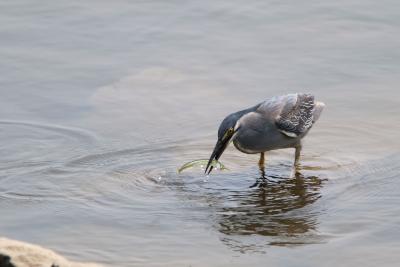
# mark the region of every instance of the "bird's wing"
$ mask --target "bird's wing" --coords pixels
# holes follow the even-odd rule
[[[276,125],[281,132],[290,137],[296,137],[304,133],[312,126],[313,122],[313,117],[315,105],[314,96],[310,94],[296,94],[286,99],[282,106],[282,108],[275,121]]]

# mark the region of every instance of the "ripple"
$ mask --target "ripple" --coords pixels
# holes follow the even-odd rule
[[[2,146],[1,154],[3,161],[8,165],[3,165],[1,169],[8,168],[18,168],[18,166],[24,166],[21,162],[42,162],[47,161],[58,162],[67,158],[75,157],[84,151],[94,147],[97,143],[98,138],[93,134],[85,130],[61,126],[36,123],[32,123],[20,121],[6,121],[0,121],[1,130],[0,133],[1,138],[8,141]]]
[[[98,138],[93,134],[85,130],[61,126],[19,121],[1,120],[0,125],[1,129],[0,134],[0,138],[8,141],[2,144],[1,156],[3,160],[0,170],[0,197],[3,199],[28,202],[41,201],[52,201],[63,196],[63,192],[59,187],[58,172],[66,174],[70,174],[70,170],[64,170],[63,165],[66,161],[92,149],[97,145]]]
[[[370,200],[373,198],[383,198],[387,196],[387,192],[391,192],[388,187],[392,188],[399,185],[396,181],[398,178],[398,173],[400,169],[400,154],[393,154],[393,155],[377,160],[370,161],[364,164],[355,165],[351,168],[346,169],[346,172],[342,172],[336,184],[336,197],[344,198],[347,201],[358,201],[364,199]]]
[[[128,162],[135,163],[135,165],[143,165],[150,164],[154,165],[155,160],[163,160],[167,154],[171,154],[171,150],[172,151],[180,146],[169,143],[162,143],[160,144],[156,144],[127,149],[111,151],[105,151],[97,153],[87,155],[74,159],[67,163],[67,166],[113,166]]]
[[[159,169],[147,169],[139,170],[134,166],[128,165],[120,166],[107,173],[113,183],[119,183],[124,186],[125,190],[153,190],[167,174],[166,171]]]
[[[297,246],[327,242],[332,236],[319,230],[320,218],[328,212],[333,215],[341,209],[331,204],[340,201],[376,197],[384,191],[380,189],[367,194],[364,186],[367,182],[381,189],[390,184],[389,180],[373,177],[381,172],[394,173],[398,170],[399,164],[390,164],[394,159],[384,159],[373,164],[357,162],[349,158],[333,158],[328,155],[308,154],[302,162],[301,171],[292,175],[292,163],[287,153],[280,157],[273,156],[267,167],[267,175],[270,179],[264,187],[250,188],[258,176],[255,158],[228,152],[223,161],[232,170],[227,172],[215,171],[209,177],[196,170],[178,175],[176,169],[184,161],[194,159],[209,153],[207,146],[194,142],[168,142],[118,150],[103,151],[93,150],[79,151],[74,148],[79,141],[70,143],[72,153],[66,157],[60,157],[56,162],[41,158],[36,161],[20,161],[31,163],[31,168],[19,169],[18,164],[3,166],[0,170],[3,174],[7,171],[14,174],[0,177],[0,198],[17,202],[41,202],[41,209],[51,207],[56,203],[66,203],[55,212],[64,213],[67,206],[78,205],[81,209],[105,215],[114,214],[121,216],[136,214],[144,215],[144,221],[148,212],[157,216],[168,214],[177,218],[178,222],[204,222],[217,232],[221,242],[234,251],[256,253],[265,253],[268,246]],[[68,140],[81,140],[79,137]]]
[[[32,128],[41,129],[50,132],[55,132],[61,135],[72,139],[79,140],[83,143],[88,145],[92,145],[96,144],[98,137],[92,133],[88,131],[81,129],[56,125],[45,124],[41,123],[37,123],[21,121],[4,120],[0,120],[0,125],[1,125],[24,126],[28,128]]]

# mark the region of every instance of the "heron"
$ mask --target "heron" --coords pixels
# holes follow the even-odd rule
[[[315,101],[314,95],[305,93],[294,93],[270,98],[254,106],[231,114],[224,118],[218,129],[218,139],[209,160],[205,170],[205,174],[210,174],[214,166],[210,166],[213,160],[218,160],[231,142],[240,151],[247,154],[260,154],[258,165],[263,175],[265,174],[265,153],[268,151],[287,148],[295,148],[295,153],[294,166],[298,168],[302,146],[302,140],[319,118],[325,106],[324,102]]]

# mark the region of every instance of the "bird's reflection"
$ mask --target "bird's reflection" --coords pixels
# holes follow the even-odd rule
[[[191,215],[190,219],[196,216],[198,220],[208,217],[211,221],[212,227],[220,233],[219,238],[227,246],[233,250],[245,253],[264,253],[270,245],[283,246],[290,246],[324,242],[324,237],[320,236],[317,231],[318,217],[321,211],[320,207],[314,203],[320,198],[323,185],[326,180],[316,176],[315,171],[302,170],[302,173],[298,172],[292,177],[281,177],[282,169],[280,165],[277,169],[269,169],[268,176],[257,181],[256,186],[250,188],[254,181],[251,177],[245,177],[238,173],[234,173],[230,176],[225,174],[217,175],[208,180],[204,181],[196,176],[178,176],[177,179],[165,180],[166,184],[171,188],[188,208],[186,212]],[[204,216],[204,212],[208,212],[208,216]]]
[[[221,239],[225,244],[241,251],[252,250],[260,244],[249,244],[243,241],[245,236],[260,236],[269,237],[267,245],[289,245],[310,243],[311,232],[315,233],[317,222],[317,216],[318,212],[308,209],[308,205],[314,203],[320,196],[320,190],[323,184],[323,180],[315,176],[305,176],[297,172],[293,178],[279,179],[279,181],[272,181],[268,179],[262,179],[262,183],[255,187],[247,191],[237,192],[232,192],[226,205],[217,210],[217,219],[216,228],[224,235]]]

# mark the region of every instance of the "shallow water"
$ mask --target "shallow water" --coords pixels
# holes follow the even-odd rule
[[[166,1],[67,1],[63,2],[42,1],[40,5],[25,0],[0,2],[0,211],[0,235],[39,244],[53,249],[74,260],[99,262],[111,266],[297,266],[396,266],[400,258],[400,180],[399,101],[400,41],[400,7],[396,1],[310,1],[306,3],[287,1],[207,1],[196,2]],[[292,173],[293,150],[274,151],[267,155],[267,175],[272,178],[265,188],[249,188],[259,176],[256,156],[241,154],[230,146],[221,159],[229,171],[216,171],[206,178],[199,168],[177,175],[177,168],[190,160],[209,157],[215,143],[217,128],[224,115],[255,104],[272,96],[296,91],[310,92],[327,104],[326,110],[305,140],[300,174]]]

